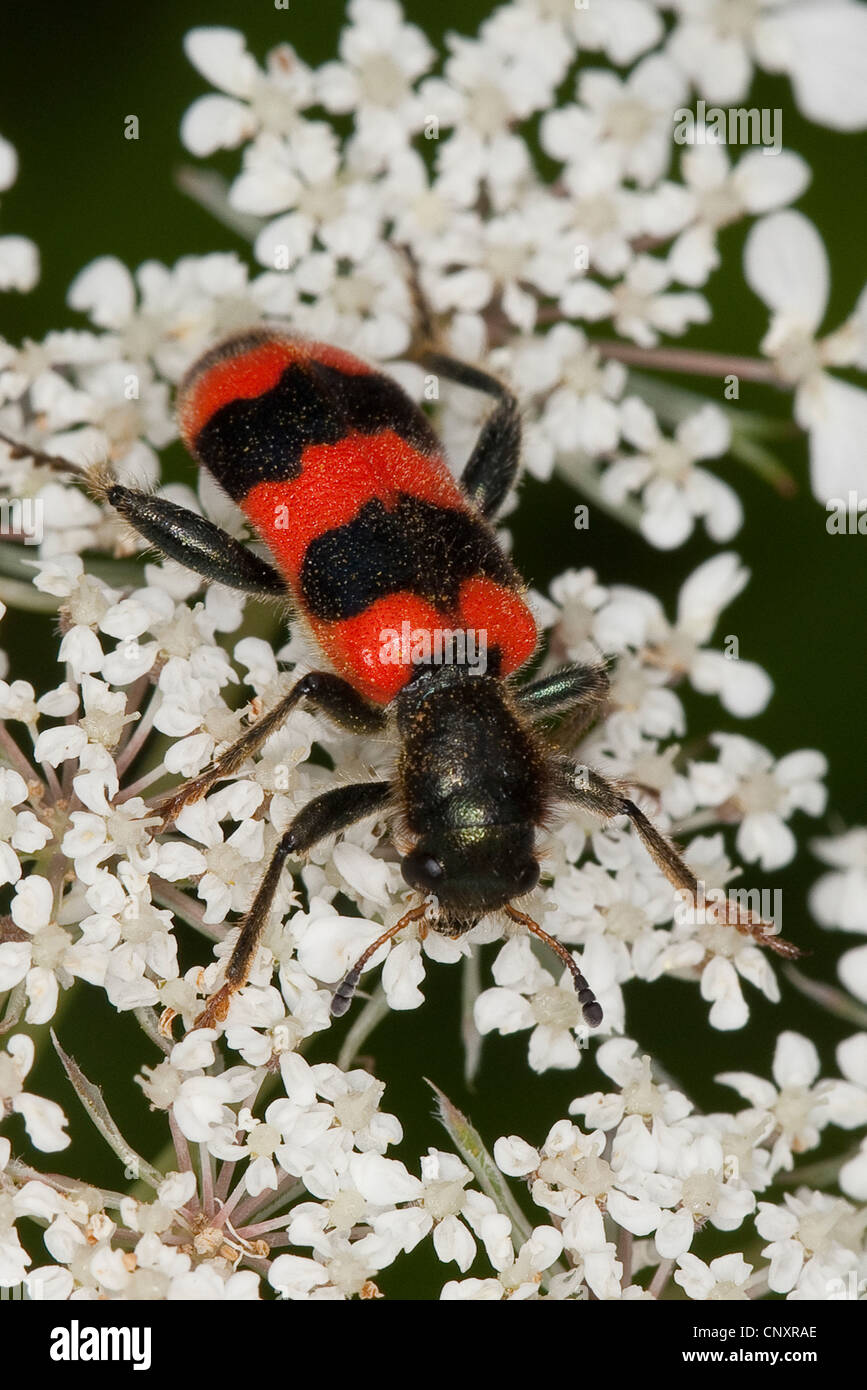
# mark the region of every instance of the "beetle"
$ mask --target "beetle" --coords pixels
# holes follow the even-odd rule
[[[302,701],[359,735],[392,731],[399,747],[390,779],[335,787],[315,797],[296,815],[276,846],[227,965],[224,981],[195,1022],[210,1027],[225,1018],[231,998],[248,977],[284,865],[326,837],[374,815],[398,820],[410,847],[401,856],[402,878],[422,899],[366,950],[332,995],[332,1014],[345,1013],[369,957],[409,923],[423,920],[445,936],[460,937],[488,914],[501,911],[548,944],[569,969],[587,1026],[599,1026],[603,1012],[571,953],[513,904],[533,890],[541,875],[535,840],[557,806],[581,807],[606,821],[625,815],[672,886],[697,900],[701,887],[675,847],[618,786],[566,755],[546,735],[539,721],[572,712],[588,724],[602,708],[610,687],[603,663],[577,663],[521,684],[516,678],[536,651],[538,636],[520,577],[498,541],[492,525],[518,474],[521,448],[521,414],[515,394],[488,372],[431,349],[417,355],[428,371],[488,395],[494,403],[459,480],[450,472],[429,419],[394,379],[348,352],[265,324],[237,333],[206,352],[183,377],[178,398],[179,433],[191,454],[239,506],[272,556],[267,562],[208,520],[166,499],[104,479],[97,487],[119,515],[156,548],[204,578],[259,596],[287,599],[314,636],[331,669],[311,671],[204,771],[173,792],[156,807],[164,826],[221,780],[238,772]],[[423,652],[421,660],[382,638],[410,630],[447,635],[438,661]],[[767,923],[737,909],[730,924],[784,955],[800,954]],[[468,660],[467,635],[485,634],[485,670]]]

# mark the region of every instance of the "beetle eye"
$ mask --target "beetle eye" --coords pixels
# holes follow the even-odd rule
[[[444,871],[442,863],[431,855],[414,851],[404,859],[401,867],[404,879],[412,887],[425,892],[434,891],[444,878]]]
[[[516,887],[518,896],[529,893],[535,887],[539,880],[540,874],[540,866],[535,860],[531,860],[522,870],[518,877]]]

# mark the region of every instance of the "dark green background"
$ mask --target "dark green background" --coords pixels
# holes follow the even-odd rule
[[[116,254],[132,267],[151,257],[171,263],[184,254],[247,248],[174,189],[173,172],[187,158],[178,141],[179,118],[206,85],[182,55],[182,36],[194,24],[231,24],[245,31],[257,57],[284,38],[312,65],[334,55],[343,6],[292,0],[288,12],[269,5],[184,0],[156,5],[69,6],[51,2],[5,8],[0,66],[0,129],[17,147],[22,165],[17,185],[3,197],[2,231],[31,235],[42,250],[42,279],[34,294],[0,296],[0,331],[12,341],[81,322],[64,304],[76,271],[99,254]],[[718,729],[738,729],[780,754],[802,747],[818,747],[830,757],[830,808],[824,823],[794,818],[802,850],[787,871],[760,880],[784,891],[785,933],[813,951],[808,972],[832,982],[837,951],[852,940],[820,932],[807,918],[804,895],[821,870],[806,848],[809,837],[864,820],[864,537],[828,537],[823,509],[809,496],[805,441],[798,436],[780,454],[798,481],[798,496],[784,501],[736,462],[719,464],[744,501],[747,521],[732,545],[751,566],[753,583],[723,617],[719,632],[739,635],[741,656],[764,664],[777,691],[766,713],[747,723],[730,721],[715,701],[687,694],[688,726],[693,739]],[[469,1094],[462,1081],[458,972],[433,968],[427,977],[425,1008],[390,1018],[369,1044],[388,1089],[383,1107],[400,1114],[408,1133],[401,1153],[409,1163],[430,1144],[444,1144],[422,1076],[429,1076],[470,1113],[487,1140],[514,1130],[538,1142],[574,1096],[605,1084],[593,1065],[531,1079],[526,1068],[526,1036],[488,1039],[476,1090]],[[783,1005],[775,1009],[748,986],[751,1024],[733,1035],[712,1031],[696,987],[663,981],[627,987],[629,1029],[707,1109],[734,1107],[734,1096],[711,1081],[722,1068],[769,1072],[774,1039],[784,1027],[800,1029],[821,1042],[826,1070],[833,1070],[833,1044],[850,1031],[784,985]],[[527,481],[513,524],[517,559],[525,575],[540,588],[567,566],[592,565],[605,583],[635,583],[659,595],[671,615],[684,578],[714,550],[702,533],[675,553],[662,554],[593,509],[590,531],[576,533],[571,523],[576,494],[559,481],[544,486]],[[862,199],[865,139],[812,127],[795,110],[785,81],[761,77],[749,104],[784,108],[783,145],[804,155],[813,168],[813,182],[799,205],[820,229],[832,259],[832,295],[825,329],[835,328],[851,311],[864,279]],[[118,1021],[99,992],[81,983],[57,1020],[61,1041],[106,1093],[117,1119],[144,1154],[155,1158],[163,1130],[128,1079],[141,1062],[158,1060],[129,1019]],[[744,285],[739,265],[745,226],[722,235],[724,267],[710,281],[714,320],[684,341],[695,348],[756,355],[767,313]],[[32,1088],[61,1100],[72,1118],[73,1146],[46,1164],[114,1187],[122,1183],[118,1165],[90,1128],[49,1050],[43,1050]],[[46,624],[10,613],[2,635],[16,675],[27,675],[42,690],[58,681]],[[410,0],[405,10],[435,40],[450,26],[468,34],[492,7],[456,0],[429,5]],[[432,1293],[426,1256],[383,1275],[385,1288],[418,1298]],[[742,385],[742,407],[785,415],[789,402],[769,389]],[[124,140],[124,117],[139,116],[140,140]],[[678,380],[721,400],[718,383]],[[231,153],[212,162],[231,175],[239,157]],[[208,956],[202,944],[190,943],[186,963]],[[168,457],[176,477],[186,468],[177,448]]]

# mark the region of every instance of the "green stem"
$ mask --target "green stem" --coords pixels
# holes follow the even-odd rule
[[[185,165],[175,170],[175,183],[179,190],[188,196],[225,227],[252,243],[265,223],[265,219],[242,213],[233,208],[228,197],[228,183],[219,173]]]
[[[350,1070],[367,1039],[390,1012],[383,987],[379,983],[363,1007],[358,1013],[342,1044],[337,1060],[337,1066],[343,1071]]]
[[[481,1059],[483,1040],[475,1024],[474,1013],[475,1002],[481,990],[481,976],[480,955],[479,951],[473,951],[464,959],[462,969],[462,1007],[461,1030],[464,1047],[464,1078],[468,1087],[472,1087],[478,1072]]]
[[[602,512],[623,524],[636,533],[640,533],[641,510],[637,502],[627,501],[619,505],[612,502],[603,494],[598,475],[593,467],[579,456],[575,455],[559,459],[557,466],[559,473],[572,483],[591,504],[598,507]]]
[[[54,1048],[75,1091],[94,1124],[127,1171],[135,1180],[143,1180],[156,1190],[163,1181],[164,1175],[139,1155],[124,1138],[110,1114],[100,1088],[89,1081],[77,1064],[62,1048],[53,1030],[50,1034]]]
[[[800,972],[795,966],[789,964],[784,967],[784,974],[791,984],[823,1009],[850,1024],[854,1024],[861,1029],[867,1029],[867,1010],[843,991],[819,981],[811,980]]]
[[[794,497],[798,490],[796,482],[789,472],[773,453],[755,440],[744,434],[736,431],[732,436],[730,451],[732,456],[752,469],[760,479],[770,485],[782,497]]]
[[[611,340],[594,340],[592,346],[605,358],[654,370],[673,371],[691,375],[721,378],[731,375],[750,381],[777,386],[782,385],[774,363],[766,360],[727,354],[669,347],[647,348],[634,344]]]
[[[527,1219],[517,1204],[504,1178],[485,1146],[479,1133],[468,1119],[431,1080],[424,1078],[435,1094],[440,1120],[467,1165],[472,1171],[481,1189],[493,1200],[500,1212],[508,1217],[513,1227],[513,1245],[516,1250],[530,1238],[531,1228]]]

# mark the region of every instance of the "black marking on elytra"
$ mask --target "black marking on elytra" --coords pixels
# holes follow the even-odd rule
[[[331,392],[347,427],[363,434],[375,434],[389,429],[427,457],[437,457],[441,450],[441,444],[432,426],[421,409],[392,378],[377,372],[354,375],[313,361],[312,369],[318,383]]]
[[[368,372],[352,375],[310,359],[289,364],[275,385],[258,397],[237,399],[219,408],[202,427],[195,440],[195,454],[235,501],[241,501],[258,482],[288,482],[300,475],[304,450],[312,445],[336,444],[350,432],[373,436],[389,429],[427,456],[437,456],[440,445],[425,415],[396,382],[379,373]]]
[[[313,539],[305,554],[300,577],[302,600],[312,616],[325,621],[337,621],[357,616],[379,598],[400,591],[410,591],[446,614],[455,610],[462,584],[472,577],[486,578],[516,589],[521,581],[486,524],[469,512],[437,506],[407,494],[400,494],[390,509],[378,497],[364,503],[352,520]]]

